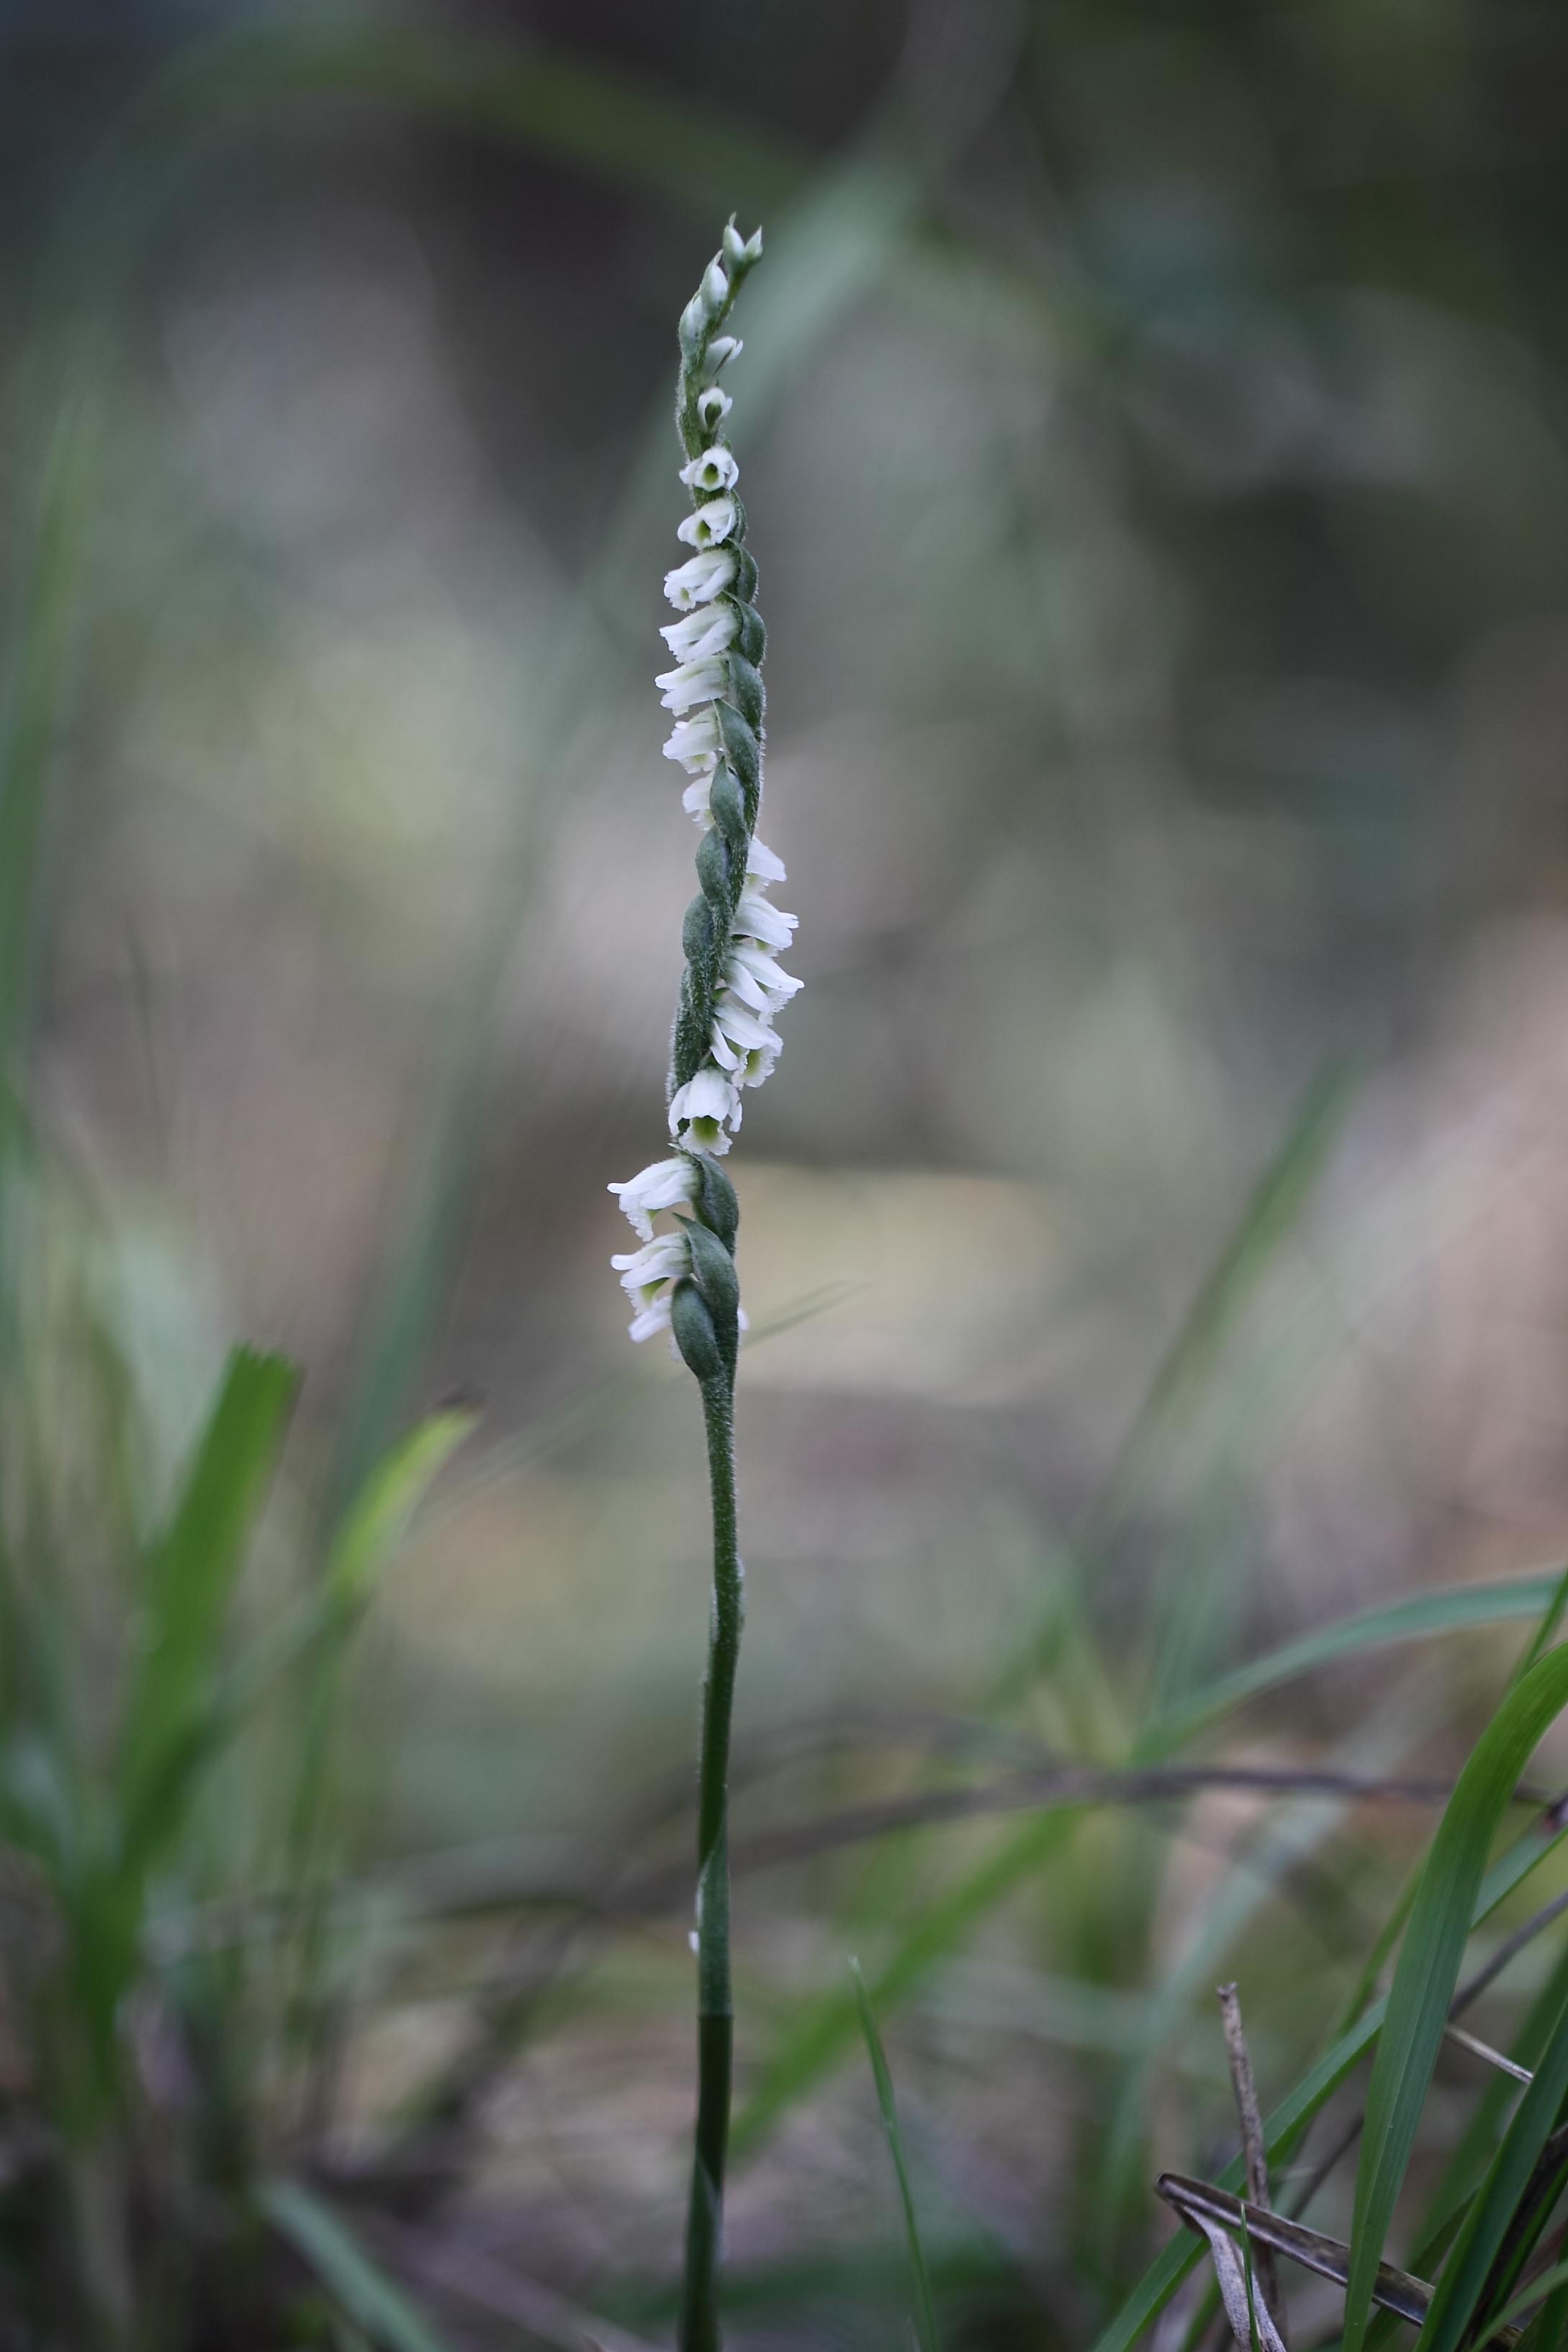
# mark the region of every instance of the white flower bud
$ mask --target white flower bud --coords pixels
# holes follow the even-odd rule
[[[729,299],[730,286],[728,277],[716,256],[708,265],[701,282],[699,297],[709,317],[716,317]]]
[[[711,385],[700,394],[696,404],[699,420],[704,429],[710,432],[718,426],[729,413],[733,404],[731,395],[717,385]]]
[[[682,521],[676,535],[684,542],[697,549],[706,549],[727,539],[735,526],[736,508],[732,499],[722,497],[709,501]]]
[[[733,453],[725,444],[715,444],[680,469],[679,479],[689,487],[705,493],[726,491],[738,478],[739,467]]]
[[[710,380],[743,351],[743,342],[739,339],[729,336],[717,336],[709,342],[704,357],[705,372]]]
[[[733,581],[735,568],[732,555],[718,551],[701,552],[668,573],[663,583],[667,599],[682,614],[718,597]]]
[[[731,268],[755,263],[761,257],[763,250],[763,236],[760,226],[747,240],[742,240],[731,221],[725,227],[722,237],[723,257]]]

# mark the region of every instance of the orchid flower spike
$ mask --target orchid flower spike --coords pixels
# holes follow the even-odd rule
[[[679,321],[680,366],[677,416],[691,509],[676,535],[693,552],[667,573],[664,591],[678,617],[661,630],[673,665],[655,678],[674,725],[663,751],[688,777],[681,803],[701,830],[696,862],[700,888],[684,919],[685,969],[674,1028],[668,1090],[670,1139],[678,1156],[656,1161],[626,1183],[611,1185],[644,1247],[614,1262],[637,1310],[630,1328],[634,1339],[668,1328],[695,1371],[709,1354],[693,1299],[707,1302],[722,1349],[739,1317],[715,1297],[711,1250],[689,1237],[703,1226],[733,1249],[734,1196],[715,1166],[742,1126],[743,1091],[766,1080],[780,1053],[773,1017],[800,986],[774,960],[790,946],[796,920],[773,906],[768,890],[785,878],[782,861],[755,836],[762,793],[763,625],[755,606],[756,567],[745,546],[746,515],[737,489],[739,466],[724,432],[733,400],[716,380],[742,347],[725,329],[740,285],[762,255],[761,231],[742,239],[732,220]],[[657,1234],[652,1219],[668,1211],[680,1220],[676,1234]]]

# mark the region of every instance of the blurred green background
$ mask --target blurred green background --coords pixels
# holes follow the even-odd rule
[[[1261,2074],[1284,2084],[1342,2001],[1428,1815],[1237,1793],[1072,1816],[1015,1867],[984,1820],[845,1846],[808,1828],[843,1807],[973,1787],[1022,1758],[1126,1762],[1144,1724],[1252,1653],[1373,1601],[1551,1564],[1568,1517],[1568,457],[1563,442],[1568,17],[1535,4],[816,0],[495,0],[282,13],[206,0],[0,8],[6,740],[0,803],[0,992],[12,1433],[6,1543],[67,1585],[84,1754],[136,1647],[136,1601],[115,1563],[161,1515],[232,1339],[293,1357],[304,1387],[237,1622],[260,1633],[312,1579],[342,1503],[410,1420],[458,1391],[480,1418],[390,1564],[344,1673],[319,1856],[310,2129],[260,2063],[246,2140],[268,2166],[299,2151],[460,2345],[547,2340],[552,2293],[655,2334],[667,2324],[691,2090],[683,1860],[706,1590],[700,1419],[681,1369],[625,1340],[608,1182],[655,1157],[691,846],[651,680],[677,520],[673,322],[728,213],[764,226],[732,416],[770,632],[767,838],[787,861],[805,989],[734,1157],[748,1311],[739,1433],[750,1613],[742,1676],[737,1847],[807,1823],[798,1852],[738,1881],[742,2146],[730,2232],[736,2336],[759,2346],[905,2341],[898,2215],[844,1968],[897,1965],[883,2019],[954,2343],[1085,2344],[1162,2232],[1150,2177],[1229,2144],[1214,1978],[1239,1972]],[[1245,1767],[1451,1771],[1519,1637],[1486,1635],[1341,1668],[1233,1719],[1203,1753]],[[252,1905],[277,1879],[264,1818],[299,1749],[285,1704],[202,1780],[207,1828],[153,1900],[147,1949],[221,1895]],[[462,2156],[428,2186],[421,2134],[458,2073]],[[249,2343],[195,2294],[169,2343]],[[298,2309],[257,2342],[384,2340],[322,2334]],[[11,2109],[34,2095],[22,2032]]]

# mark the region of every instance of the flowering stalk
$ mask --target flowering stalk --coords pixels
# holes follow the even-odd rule
[[[763,626],[755,607],[756,567],[747,551],[736,461],[722,429],[732,402],[717,379],[742,348],[724,329],[738,289],[762,253],[761,231],[742,241],[731,221],[679,323],[679,425],[692,509],[678,533],[692,554],[666,576],[665,593],[679,617],[661,631],[677,665],[656,680],[676,723],[664,751],[689,777],[682,803],[701,831],[695,862],[700,889],[683,921],[685,964],[673,1030],[668,1092],[672,1154],[612,1187],[642,1246],[612,1261],[635,1307],[630,1336],[640,1341],[663,1329],[700,1385],[708,1450],[713,1528],[713,1600],[700,1748],[696,1932],[699,2007],[697,2119],[679,2338],[681,2352],[718,2352],[717,2286],[731,2096],[732,2026],[726,1787],[733,1695],[743,1610],[735,1502],[733,1393],[742,1314],[734,1258],[739,1204],[721,1161],[742,1123],[742,1093],[769,1076],[780,1051],[773,1017],[799,986],[774,961],[796,926],[766,895],[785,869],[755,835],[762,793]]]

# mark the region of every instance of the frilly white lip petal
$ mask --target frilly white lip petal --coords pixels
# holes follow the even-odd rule
[[[770,948],[787,949],[797,926],[797,919],[773,907],[760,891],[743,890],[737,905],[731,926],[732,937],[752,939]]]
[[[670,1294],[674,1285],[690,1271],[689,1245],[684,1233],[657,1234],[635,1253],[618,1254],[610,1260],[636,1312],[629,1328],[632,1338],[639,1341],[670,1327]]]
[[[705,831],[712,823],[710,799],[713,771],[711,767],[696,775],[682,793],[682,806]]]
[[[725,982],[747,1003],[758,1011],[764,1009],[769,996],[789,997],[797,992],[804,984],[799,979],[784,973],[772,957],[748,940],[732,940],[725,969]]]
[[[734,577],[735,566],[731,554],[715,550],[700,553],[668,573],[663,585],[668,601],[683,614],[711,601],[728,588]]]
[[[691,1204],[696,1196],[698,1173],[688,1158],[668,1158],[650,1164],[626,1181],[608,1184],[608,1191],[618,1197],[618,1204],[644,1243],[654,1240],[653,1216],[661,1211]]]
[[[683,520],[678,530],[677,536],[683,542],[700,550],[710,548],[728,539],[734,529],[737,518],[736,501],[727,496],[710,500]]]

